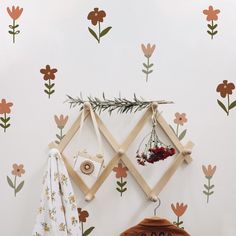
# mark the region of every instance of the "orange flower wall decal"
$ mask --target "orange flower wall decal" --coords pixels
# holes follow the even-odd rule
[[[83,210],[80,208],[76,209],[78,210],[79,217],[79,221],[81,224],[81,226],[82,236],[86,236],[90,234],[94,229],[95,227],[92,226],[85,230],[84,227],[84,223],[88,220],[86,219],[90,216],[89,215],[88,211],[84,210]]]
[[[127,181],[123,181],[123,179],[127,177],[127,173],[128,169],[127,167],[123,166],[122,162],[119,162],[117,167],[114,167],[113,170],[116,174],[116,178],[120,179],[120,181],[117,181],[117,183],[118,187],[116,189],[119,193],[120,191],[120,196],[124,195],[122,194],[128,189],[124,186],[127,184]]]
[[[176,130],[174,130],[174,129],[170,124],[170,127],[172,130],[176,135],[180,141],[184,138],[187,132],[187,129],[184,129],[179,135],[179,126],[183,126],[186,122],[187,124],[188,118],[187,120],[186,115],[187,114],[183,113],[176,112],[175,115],[174,123],[176,124]]]
[[[11,25],[9,25],[10,30],[7,32],[12,35],[13,39],[13,43],[15,43],[15,36],[20,33],[20,30],[16,29],[19,27],[19,24],[16,24],[16,20],[20,17],[23,11],[23,8],[20,8],[18,5],[17,7],[13,6],[12,7],[12,8],[7,7],[7,11],[9,15],[12,19],[13,20],[13,24]]]
[[[153,71],[154,70],[150,68],[152,68],[154,64],[152,63],[150,63],[150,58],[152,55],[154,51],[156,46],[155,45],[155,44],[151,46],[149,42],[146,47],[144,44],[141,44],[141,47],[145,57],[147,58],[147,63],[143,63],[144,69],[142,69],[142,71],[146,76],[146,82],[148,81],[148,77]]]
[[[49,95],[48,96],[50,99],[50,96],[56,91],[52,88],[54,88],[55,83],[51,83],[51,80],[55,80],[56,76],[55,78],[55,74],[57,71],[57,69],[53,68],[52,70],[50,66],[51,65],[46,65],[46,67],[41,69],[40,72],[44,75],[43,78],[48,83],[44,83],[45,87],[46,87],[44,91],[44,92]]]
[[[223,83],[221,83],[217,86],[216,91],[220,93],[220,95],[222,98],[226,98],[227,96],[227,106],[224,105],[224,103],[217,99],[218,105],[225,111],[227,115],[229,115],[229,111],[235,107],[236,105],[236,100],[232,102],[230,102],[230,95],[232,95],[233,91],[235,88],[235,87],[234,83],[230,82],[226,81],[228,80],[223,80]]]
[[[211,180],[213,176],[214,175],[216,170],[216,166],[212,167],[211,165],[206,166],[202,165],[202,169],[206,179],[207,179],[207,184],[204,184],[204,188],[207,189],[202,192],[207,196],[207,204],[209,201],[209,197],[214,193],[213,188],[216,186],[212,185],[211,184]]]
[[[25,173],[24,166],[23,164],[17,165],[19,164],[13,164],[12,167],[13,167],[12,174],[14,176],[14,180],[13,182],[9,176],[7,176],[7,181],[9,186],[14,189],[14,195],[15,197],[17,193],[22,189],[24,185],[24,181],[20,182],[17,186],[17,177],[23,177],[21,176]]]
[[[207,32],[210,36],[211,34],[211,39],[213,39],[213,36],[217,34],[218,32],[218,31],[214,29],[216,29],[218,25],[213,22],[218,20],[218,15],[220,12],[220,10],[218,9],[214,9],[213,6],[209,6],[209,8],[204,10],[203,9],[203,14],[207,16],[206,20],[211,22],[212,23],[207,25],[209,29]]]
[[[102,10],[99,10],[99,8],[94,8],[94,10],[89,13],[87,17],[88,20],[91,20],[91,22],[95,27],[98,23],[98,34],[96,34],[96,33],[92,28],[88,27],[88,29],[91,35],[96,39],[98,43],[100,43],[101,37],[105,36],[111,29],[112,27],[110,26],[102,30],[101,29],[101,24],[106,16],[106,12]]]
[[[13,105],[13,103],[11,102],[6,102],[6,99],[2,99],[0,103],[0,115],[3,115],[3,117],[0,117],[0,119],[2,123],[0,123],[0,128],[1,126],[4,130],[5,133],[6,131],[6,129],[10,127],[10,122],[9,124],[10,118],[10,117],[6,115],[11,113],[11,108]]]
[[[173,211],[177,217],[177,221],[173,222],[173,224],[174,224],[178,227],[185,228],[180,226],[183,224],[183,221],[180,221],[180,217],[184,214],[188,206],[187,203],[185,206],[184,203],[181,203],[181,204],[177,202],[175,206],[172,202],[171,207]]]
[[[65,116],[61,114],[59,117],[56,115],[54,115],[54,119],[56,123],[59,130],[60,130],[60,134],[56,134],[56,137],[59,139],[55,141],[58,145],[62,139],[63,139],[65,135],[63,134],[63,130],[68,120],[68,116]]]

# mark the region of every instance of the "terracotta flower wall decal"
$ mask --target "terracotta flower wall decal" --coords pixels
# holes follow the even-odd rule
[[[120,191],[120,196],[124,195],[122,194],[128,189],[124,186],[127,184],[127,181],[123,181],[125,180],[123,179],[127,177],[127,173],[128,169],[127,167],[123,166],[122,162],[119,162],[117,167],[114,167],[113,170],[116,174],[116,178],[120,179],[120,181],[117,181],[117,183],[118,187],[116,189],[119,193]]]
[[[177,217],[177,221],[174,221],[173,224],[174,224],[178,227],[185,228],[180,226],[183,224],[183,221],[180,221],[180,217],[184,214],[188,206],[187,203],[185,206],[184,203],[181,203],[181,204],[177,202],[175,205],[172,202],[171,207],[173,211]]]
[[[218,15],[220,12],[220,10],[218,9],[214,9],[213,6],[209,6],[209,8],[204,10],[203,9],[203,14],[207,16],[206,20],[211,22],[212,23],[207,25],[209,29],[207,32],[210,36],[211,34],[211,39],[213,39],[213,35],[214,36],[219,32],[216,29],[218,25],[214,23],[214,22],[218,20]]]
[[[187,129],[184,129],[180,134],[179,131],[179,127],[185,125],[183,124],[187,123],[188,119],[187,120],[186,115],[187,114],[183,113],[176,112],[175,115],[175,119],[173,120],[176,125],[176,131],[170,124],[170,127],[172,130],[176,135],[180,141],[184,138],[187,132]]]
[[[99,44],[100,42],[102,37],[106,35],[111,29],[112,27],[110,26],[102,30],[101,28],[101,24],[106,16],[106,12],[103,10],[99,10],[99,8],[94,8],[94,10],[89,13],[87,17],[87,19],[91,21],[92,25],[96,26],[97,24],[98,26],[98,35],[92,28],[88,27],[88,29],[91,35],[96,39]]]
[[[9,176],[7,176],[7,181],[10,187],[14,189],[14,195],[15,197],[17,193],[22,189],[24,185],[24,181],[21,181],[17,186],[17,177],[22,177],[22,176],[25,172],[24,166],[23,164],[17,165],[19,164],[13,164],[12,168],[13,166],[12,174],[14,177],[14,178],[13,182]]]
[[[48,82],[44,83],[45,87],[46,87],[44,91],[47,95],[48,93],[48,98],[50,98],[50,96],[56,91],[53,89],[55,85],[56,84],[51,82],[53,79],[54,81],[56,77],[55,76],[56,71],[57,73],[57,69],[53,68],[53,69],[49,66],[51,65],[46,65],[46,67],[41,69],[40,72],[44,75],[43,78],[43,79]]]
[[[12,19],[13,20],[13,24],[11,25],[9,25],[10,30],[8,31],[11,36],[12,34],[13,39],[13,43],[15,43],[15,36],[20,33],[20,30],[18,30],[19,24],[16,24],[16,20],[20,17],[23,11],[23,8],[20,8],[18,5],[17,7],[13,6],[11,8],[7,7],[7,11],[9,15]]]
[[[231,103],[230,100],[230,95],[232,95],[233,91],[235,88],[235,87],[234,83],[230,82],[226,81],[228,80],[223,80],[223,83],[221,83],[217,86],[216,91],[220,93],[220,95],[222,98],[226,98],[227,96],[227,105],[225,106],[221,101],[217,99],[218,105],[226,112],[227,116],[229,115],[229,111],[235,107],[236,105],[236,100]]]
[[[11,108],[13,105],[13,103],[11,102],[6,102],[6,99],[2,99],[0,103],[0,115],[4,115],[2,116],[0,116],[1,123],[0,124],[0,128],[1,126],[4,130],[5,133],[6,131],[6,129],[10,127],[10,122],[9,124],[10,118],[7,114],[10,114],[11,112]]]
[[[59,134],[56,134],[56,137],[59,139],[55,141],[58,145],[59,144],[61,140],[62,140],[65,135],[63,134],[63,130],[68,120],[68,116],[64,116],[62,113],[60,116],[54,115],[54,119],[58,128],[60,132]]]
[[[90,234],[94,229],[95,227],[92,226],[85,230],[84,227],[84,223],[88,220],[86,219],[90,216],[89,215],[88,211],[84,210],[83,210],[80,208],[76,209],[78,210],[79,217],[79,221],[81,224],[81,226],[82,236],[86,236]]]
[[[156,46],[155,45],[155,44],[151,46],[151,45],[149,42],[146,47],[144,44],[141,44],[141,47],[145,57],[147,58],[147,62],[145,63],[143,63],[144,69],[142,69],[142,71],[146,76],[146,82],[148,81],[149,73],[150,75],[153,71],[154,70],[150,68],[152,68],[154,64],[152,63],[150,63],[150,59],[154,51]]]
[[[207,179],[207,184],[204,184],[204,186],[206,190],[203,191],[203,192],[207,197],[207,204],[209,201],[209,197],[214,193],[213,189],[215,186],[216,185],[211,185],[211,180],[214,175],[216,170],[216,166],[212,167],[211,165],[206,166],[202,165],[202,169],[206,179]]]

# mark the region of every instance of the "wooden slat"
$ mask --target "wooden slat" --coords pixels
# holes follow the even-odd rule
[[[153,194],[159,195],[159,194],[168,182],[170,179],[174,174],[178,168],[182,163],[184,161],[184,157],[182,153],[179,153],[172,164],[166,171],[158,182],[154,187],[151,192],[150,195],[154,195]],[[192,142],[188,142],[186,146],[184,147],[187,149],[192,150],[192,149],[194,145]]]
[[[80,127],[81,117],[82,113],[80,113],[78,117],[71,127],[60,142],[60,144],[58,146],[58,150],[62,153],[74,136],[79,129]],[[85,110],[84,121],[88,116],[90,114],[88,110]]]

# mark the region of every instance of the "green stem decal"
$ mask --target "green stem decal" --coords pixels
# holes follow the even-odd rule
[[[120,177],[120,181],[117,181],[117,183],[118,187],[116,189],[119,193],[120,191],[120,195],[122,198],[123,193],[128,189],[124,186],[128,183],[125,181],[123,181],[123,177]]]
[[[229,95],[228,93],[227,96],[228,108],[227,117],[229,114],[230,106],[230,102]]]
[[[99,31],[98,43],[100,43],[101,31],[101,27],[100,22],[98,22],[99,30]]]
[[[177,124],[176,133],[177,138],[178,136],[179,128],[179,124]]]
[[[2,122],[1,124],[0,122],[0,127],[2,127],[4,131],[5,133],[6,131],[6,129],[10,127],[10,122],[9,124],[10,118],[9,116],[8,118],[6,113],[4,113],[3,117],[0,117],[0,119]]]
[[[15,175],[14,182],[14,195],[16,198],[16,179],[17,177]]]
[[[209,29],[207,32],[211,37],[212,40],[214,36],[215,35],[219,32],[216,30],[214,29],[216,29],[218,25],[213,23],[215,22],[213,20],[210,22],[212,23],[207,25]]]
[[[142,71],[146,76],[146,82],[148,82],[149,74],[150,74],[154,71],[151,69],[150,68],[155,64],[151,63],[150,65],[150,57],[147,57],[147,64],[143,63],[144,69],[142,69]]]
[[[56,91],[54,90],[53,89],[53,88],[55,84],[53,83],[51,83],[51,79],[48,79],[48,83],[46,83],[44,84],[46,88],[45,89],[44,91],[47,95],[48,93],[48,97],[50,100],[50,96]]]
[[[81,226],[82,236],[83,236],[84,233],[83,222],[81,222]]]
[[[9,25],[10,30],[7,32],[12,35],[13,41],[14,44],[15,42],[15,36],[20,33],[20,31],[16,29],[19,27],[18,23],[17,25],[15,20],[13,20],[13,24],[11,25]]]
[[[172,223],[174,224],[179,228],[180,228],[184,229],[185,228],[180,226],[183,224],[183,221],[180,221],[180,217],[178,215],[177,217],[177,221]]]
[[[207,203],[209,203],[210,194],[211,195],[215,192],[213,191],[214,185],[211,185],[211,178],[213,177],[209,176],[204,176],[206,177],[208,181],[207,180],[207,184],[204,184],[204,188],[207,189],[202,192],[207,196]]]

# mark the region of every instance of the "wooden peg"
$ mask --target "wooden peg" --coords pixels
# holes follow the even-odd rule
[[[84,102],[84,108],[88,110],[90,109],[91,105],[89,102]]]
[[[184,156],[193,154],[192,153],[192,151],[188,149],[184,149],[182,152],[183,157]]]
[[[86,196],[85,194],[85,199],[87,202],[91,201],[94,197],[95,196],[90,193],[89,192]]]
[[[152,102],[151,106],[152,106],[154,110],[156,110],[158,106],[158,103],[156,102]]]
[[[119,157],[120,156],[124,155],[124,150],[123,149],[119,149],[118,152]]]
[[[156,195],[152,194],[151,193],[148,197],[148,199],[152,201],[153,202],[157,202],[158,198]]]

